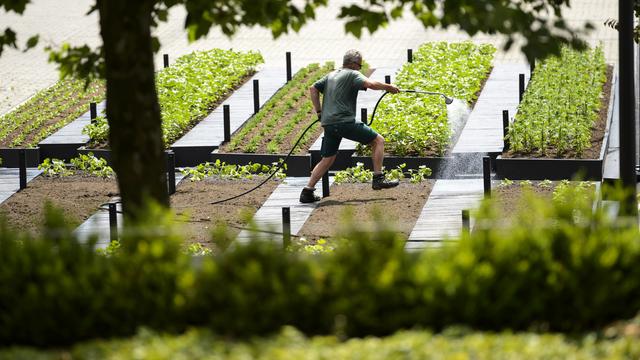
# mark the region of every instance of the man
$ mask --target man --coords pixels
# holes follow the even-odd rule
[[[383,90],[393,93],[398,93],[399,89],[394,85],[382,83],[368,78],[358,71],[362,68],[362,55],[356,50],[348,50],[343,58],[343,67],[328,74],[314,84],[309,90],[313,106],[319,117],[324,130],[324,136],[321,149],[322,160],[313,168],[308,184],[302,191],[300,197],[300,202],[309,203],[321,200],[319,196],[314,195],[315,185],[335,161],[340,142],[343,137],[352,140],[371,145],[374,174],[372,184],[372,189],[377,190],[398,186],[398,181],[387,181],[382,172],[382,167],[384,152],[384,138],[362,122],[355,122],[357,96],[359,91],[364,89]],[[323,96],[322,108],[320,104],[320,92]]]

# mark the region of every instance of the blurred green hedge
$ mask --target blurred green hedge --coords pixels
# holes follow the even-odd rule
[[[85,339],[132,335],[140,325],[161,331],[178,332],[192,326],[203,326],[220,335],[248,336],[272,333],[289,324],[308,334],[334,334],[341,339],[355,336],[384,335],[416,327],[438,330],[457,323],[480,329],[583,331],[635,315],[640,307],[640,238],[637,227],[610,223],[600,211],[592,212],[589,202],[543,202],[530,199],[527,211],[516,225],[504,228],[495,224],[491,206],[487,204],[474,231],[448,246],[409,254],[397,234],[382,229],[372,234],[354,230],[343,234],[347,240],[332,253],[317,255],[283,251],[276,244],[256,242],[246,246],[237,245],[218,255],[193,258],[181,252],[179,230],[171,226],[171,216],[160,212],[148,216],[154,220],[123,235],[121,250],[109,255],[98,254],[89,246],[77,244],[61,216],[51,211],[44,239],[28,239],[0,224],[0,343],[45,346],[68,345]]]

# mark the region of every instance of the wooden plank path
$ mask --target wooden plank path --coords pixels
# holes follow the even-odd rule
[[[519,74],[525,74],[525,84],[529,82],[530,70],[528,64],[495,64],[493,69],[468,119],[452,152],[457,153],[490,153],[503,152],[503,133],[502,110],[508,110],[510,119],[514,117],[519,101]]]
[[[97,236],[96,248],[106,248],[110,243],[110,233],[109,214],[106,206],[100,209],[77,228],[73,231],[80,243],[87,243],[91,236]],[[117,219],[117,227],[119,232],[121,232],[123,220],[121,212],[122,208],[120,203],[116,203],[116,208],[118,212],[116,217]],[[178,171],[176,173],[176,186],[184,177],[184,175]],[[110,200],[120,200],[117,197]]]
[[[619,173],[620,151],[619,131],[620,127],[619,102],[619,83],[616,83],[614,99],[612,106],[614,106],[611,127],[609,133],[609,143],[607,153],[605,156],[605,160],[603,178],[606,179],[619,179],[620,177]],[[637,122],[635,126],[639,126]]]
[[[446,239],[455,237],[459,235],[462,227],[461,211],[465,209],[472,209],[477,207],[483,196],[483,179],[463,179],[461,180],[437,180],[405,246],[406,250],[419,250]]]
[[[360,120],[360,112],[362,108],[366,108],[368,116],[371,116],[374,107],[378,99],[383,93],[382,91],[370,90],[365,91],[361,91],[358,96],[356,108],[356,121]],[[378,81],[383,82],[386,75],[391,76],[391,81],[395,81],[395,76],[398,69],[397,67],[382,67],[375,69],[369,78]],[[342,150],[355,150],[356,146],[356,142],[344,138],[341,142],[339,149]],[[310,148],[310,151],[320,151],[322,143],[322,134],[313,144]]]
[[[259,97],[261,106],[274,95],[276,91],[286,83],[286,69],[283,67],[266,67],[260,70],[221,104],[216,108],[204,119],[200,122],[190,131],[172,145],[172,149],[190,147],[207,147],[218,148],[224,140],[223,113],[223,105],[230,105],[230,131],[232,133],[238,129],[254,114],[253,91],[253,79],[259,79]]]
[[[0,168],[0,204],[6,200],[14,194],[19,191],[20,186],[19,177],[19,168]],[[43,172],[35,168],[27,168],[27,184],[37,176]]]
[[[319,202],[307,204],[300,203],[299,198],[301,190],[308,182],[308,177],[287,177],[274,191],[254,216],[252,220],[256,225],[258,230],[264,230],[278,233],[282,233],[283,229],[282,224],[282,207],[290,207],[291,234],[296,235],[312,212],[317,206]],[[242,230],[237,237],[237,241],[244,243],[248,242],[253,239],[266,240],[281,240],[283,236],[258,231]],[[329,177],[330,184],[333,184],[333,177]],[[317,194],[320,195],[321,190],[317,189]]]
[[[86,144],[90,139],[88,135],[82,134],[82,129],[91,122],[90,111],[88,111],[75,120],[60,129],[39,143],[41,145],[79,144]],[[106,100],[96,105],[98,117],[106,107]]]

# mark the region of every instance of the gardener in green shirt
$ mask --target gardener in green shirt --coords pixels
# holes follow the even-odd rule
[[[314,167],[307,185],[302,191],[300,197],[300,202],[309,203],[321,200],[319,196],[314,195],[315,185],[335,161],[342,137],[372,146],[372,158],[374,174],[372,184],[374,190],[394,187],[398,185],[398,181],[387,181],[382,172],[382,167],[384,152],[384,138],[362,122],[355,122],[356,104],[358,92],[365,89],[380,90],[385,90],[392,93],[398,93],[399,89],[394,85],[382,83],[368,78],[358,71],[362,68],[362,55],[356,50],[348,50],[343,58],[343,67],[328,74],[314,84],[310,89],[311,100],[324,128],[324,136],[321,149],[322,160]],[[320,92],[323,96],[322,108],[320,104]]]

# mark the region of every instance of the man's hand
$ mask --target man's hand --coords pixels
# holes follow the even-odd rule
[[[391,84],[387,84],[387,88],[385,90],[390,93],[395,94],[400,92],[399,88],[395,85]]]

